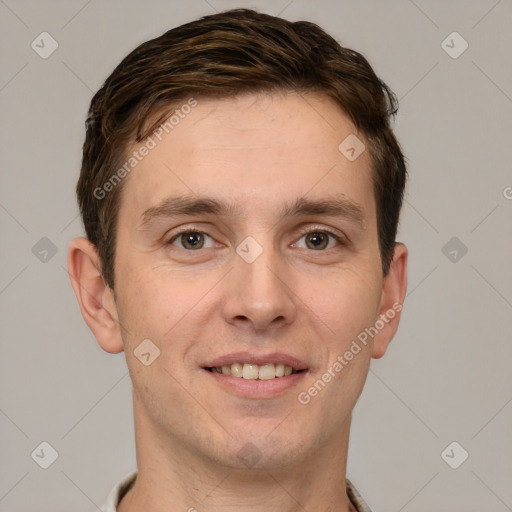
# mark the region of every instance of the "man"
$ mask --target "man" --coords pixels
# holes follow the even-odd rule
[[[403,156],[388,121],[397,108],[391,91],[378,79],[364,56],[342,47],[315,24],[292,22],[241,8],[209,16],[174,29],[138,47],[120,63],[91,102],[77,194],[87,237],[74,239],[69,247],[68,268],[83,317],[106,352],[124,351],[132,382],[138,472],[123,479],[113,490],[103,511],[167,511],[369,511],[345,475],[351,414],[365,382],[371,358],[381,358],[396,331],[406,290],[407,247],[395,241],[406,176]]]

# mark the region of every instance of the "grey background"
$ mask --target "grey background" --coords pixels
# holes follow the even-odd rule
[[[74,193],[79,170],[85,117],[90,98],[121,59],[140,43],[186,21],[226,8],[248,6],[293,20],[305,19],[317,22],[343,44],[362,52],[401,100],[396,132],[408,159],[410,176],[399,234],[410,250],[409,287],[400,328],[385,357],[372,363],[365,390],[355,410],[349,456],[348,475],[375,512],[479,511],[503,512],[512,510],[512,411],[511,344],[512,282],[512,180],[510,146],[512,131],[511,0],[437,1],[237,1],[54,1],[0,0],[1,76],[0,300],[1,314],[0,395],[0,511],[96,511],[116,481],[135,468],[130,382],[123,354],[110,355],[102,351],[82,319],[66,272],[68,241],[83,234]],[[47,470],[40,468],[30,455],[43,440],[51,444],[60,456]],[[440,454],[454,440],[470,454],[458,469],[450,468]],[[45,60],[30,47],[43,30],[49,32],[60,46]],[[455,30],[469,43],[468,49],[455,60],[441,44]],[[461,48],[461,39],[447,40],[452,52]],[[459,448],[449,454],[455,462],[460,455]],[[444,246],[455,236],[458,246]]]

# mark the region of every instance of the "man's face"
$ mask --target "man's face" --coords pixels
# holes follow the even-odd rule
[[[371,342],[361,350],[305,405],[298,400],[348,349],[359,334],[377,321],[382,291],[382,277],[369,153],[367,149],[352,162],[337,147],[356,129],[332,102],[323,96],[291,94],[277,95],[252,94],[224,100],[202,100],[160,141],[154,136],[155,145],[126,179],[118,221],[115,269],[116,312],[123,329],[124,350],[133,381],[135,411],[145,429],[187,451],[232,467],[246,467],[238,453],[257,459],[257,466],[269,468],[291,463],[340,442],[341,432],[348,432],[351,411],[363,387],[371,355]],[[260,367],[243,365],[256,362],[292,365],[301,372],[268,380],[256,380],[213,372],[208,368],[223,365],[236,373],[230,364],[239,362],[248,377]],[[172,198],[191,202],[206,198],[233,207],[229,211],[197,209],[195,214],[173,212],[171,208],[154,210]],[[146,367],[133,352],[147,338],[160,349],[160,356]],[[302,208],[283,216],[283,212],[310,202],[335,202],[341,208],[325,213],[319,208]]]

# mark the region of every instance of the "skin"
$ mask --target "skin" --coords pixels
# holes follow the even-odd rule
[[[307,391],[365,329],[406,297],[407,247],[397,242],[390,272],[383,278],[377,234],[376,210],[371,179],[371,163],[368,149],[351,162],[337,148],[351,132],[364,141],[346,115],[329,99],[317,94],[260,93],[219,100],[198,99],[198,105],[126,176],[119,215],[115,268],[115,294],[102,280],[96,249],[83,237],[71,241],[67,268],[84,318],[104,350],[113,354],[124,350],[132,380],[138,468],[136,484],[121,502],[118,511],[227,511],[352,511],[344,486],[351,414],[363,387],[372,357],[382,358],[398,327],[399,311],[306,406],[298,402],[298,392]],[[308,370],[297,385],[270,399],[241,398],[221,387],[201,366],[210,359],[237,351],[288,353],[306,362]],[[140,227],[142,213],[168,196],[177,194],[205,195],[234,202],[241,209],[238,216],[203,214],[192,217],[160,218],[147,227]],[[364,223],[317,214],[282,219],[277,212],[303,195],[309,199],[327,199],[337,193],[363,208]],[[264,250],[254,262],[248,263],[236,253],[236,246],[251,235]],[[178,226],[209,235],[199,240],[205,247],[198,249],[185,248],[179,236],[170,244]],[[148,337],[160,350],[160,356],[149,366],[142,365],[133,352]],[[248,442],[257,447],[259,459],[250,467],[236,455]],[[345,235],[350,242],[344,246],[324,232],[330,229]],[[317,247],[301,229],[325,233]]]

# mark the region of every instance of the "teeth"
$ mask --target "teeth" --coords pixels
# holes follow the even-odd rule
[[[264,364],[266,365],[262,365],[259,369],[259,379],[262,380],[270,380],[275,378],[276,377],[275,368],[274,364]]]
[[[224,365],[221,367],[216,367],[212,368],[212,372],[220,373],[250,380],[272,380],[272,379],[290,375],[298,372],[290,366],[286,366],[282,364],[276,364],[270,363],[259,366],[255,364],[247,363],[235,363],[231,365]]]
[[[241,364],[237,363],[233,364],[232,364],[230,368],[231,374],[235,377],[237,377],[242,378],[243,368],[243,367]]]
[[[249,380],[257,379],[259,374],[259,369],[257,365],[253,364],[244,364],[243,367],[243,371],[242,375],[244,379],[251,379]]]

